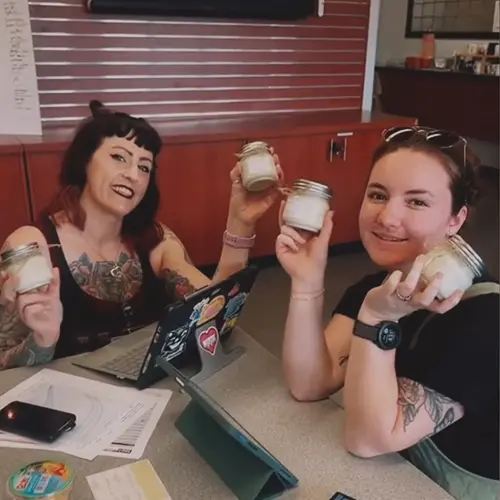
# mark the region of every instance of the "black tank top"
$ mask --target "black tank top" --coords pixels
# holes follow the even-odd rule
[[[141,327],[159,320],[162,311],[172,300],[166,290],[163,281],[155,275],[149,260],[149,255],[138,254],[143,276],[141,287],[134,297],[124,303],[120,303],[102,300],[93,297],[82,290],[73,277],[63,252],[55,226],[51,220],[46,218],[37,225],[44,235],[48,243],[53,266],[58,267],[60,274],[60,297],[63,308],[63,319],[54,357],[59,358],[91,351],[108,344],[112,338],[127,334]]]

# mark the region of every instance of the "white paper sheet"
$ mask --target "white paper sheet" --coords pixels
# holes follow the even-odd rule
[[[172,500],[149,460],[144,460],[116,468],[91,475],[86,478],[94,496],[95,500]]]
[[[136,460],[141,458],[156,426],[172,394],[171,390],[147,389],[143,392],[153,397],[149,407],[143,415],[135,420],[133,424],[129,426],[127,430],[112,441],[99,455],[109,456],[132,459]]]
[[[26,380],[0,397],[0,408],[16,400],[73,413],[77,416],[75,428],[62,436],[54,443],[50,444],[37,442],[7,433],[0,433],[0,446],[60,451],[90,460],[94,458],[111,442],[147,411],[153,404],[154,397],[132,388],[123,388],[48,369],[44,369]]]
[[[41,135],[41,123],[35,62],[29,11],[28,0],[0,0],[0,66],[2,70],[0,74],[0,108],[2,112],[2,120],[0,120],[0,134],[32,134]]]

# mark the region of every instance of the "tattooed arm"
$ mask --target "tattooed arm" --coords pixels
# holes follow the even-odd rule
[[[28,366],[50,362],[53,358],[55,349],[55,345],[45,347],[40,345],[35,341],[33,332],[22,323],[16,311],[8,310],[5,306],[0,306],[0,370],[17,367]]]
[[[384,351],[368,340],[353,336],[344,392],[344,402],[346,414],[344,434],[346,447],[351,453],[363,457],[368,457],[403,450],[434,434],[439,432],[463,417],[464,411],[462,405],[439,393],[412,380],[405,378],[397,378],[395,367],[395,350]],[[360,320],[365,323],[378,323],[360,315]]]
[[[211,280],[197,269],[192,262],[184,246],[175,233],[165,226],[163,226],[164,234],[164,239],[157,248],[153,250],[151,257],[152,264],[154,269],[159,269],[159,276],[164,280],[167,291],[174,299],[179,299],[193,292],[210,284]]]
[[[47,363],[52,360],[56,345],[43,345],[33,332],[30,327],[26,326],[19,315],[19,304],[12,301],[12,284],[6,280],[7,276],[3,276],[0,281],[0,370],[16,367]],[[40,231],[34,227],[26,226],[18,229],[8,237],[0,252],[33,241],[37,241],[46,253],[47,259],[49,257],[45,239]],[[23,307],[26,301],[23,297]]]

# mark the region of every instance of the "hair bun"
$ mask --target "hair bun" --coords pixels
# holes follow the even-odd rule
[[[98,100],[91,100],[89,104],[89,108],[93,116],[95,117],[100,114],[106,111],[106,109],[103,103]]]

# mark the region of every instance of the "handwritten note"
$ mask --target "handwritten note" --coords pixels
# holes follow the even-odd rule
[[[37,135],[41,134],[41,123],[35,65],[33,44],[31,31],[28,0],[0,0],[0,134],[16,134]]]
[[[149,460],[143,460],[134,463],[91,475],[86,478],[95,499],[96,500],[172,500]]]

